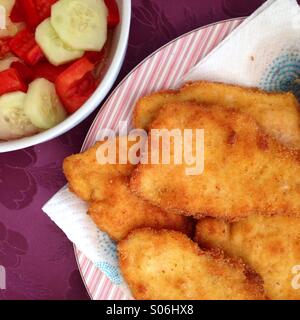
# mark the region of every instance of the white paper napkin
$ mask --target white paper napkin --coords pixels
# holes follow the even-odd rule
[[[300,9],[296,0],[269,0],[242,24],[206,57],[197,64],[188,74],[183,77],[182,82],[199,80],[203,80],[223,82],[253,87],[259,87],[271,91],[293,91],[299,98],[300,88],[299,80],[300,76]]]
[[[212,80],[251,86],[259,86],[269,89],[285,88],[292,85],[294,80],[298,77],[299,73],[295,72],[295,68],[300,67],[299,61],[300,29],[300,10],[295,0],[269,0],[250,17],[243,22],[233,33],[186,75],[182,81],[205,80]],[[43,207],[43,211],[61,228],[78,249],[86,255],[96,266],[100,268],[113,283],[118,286],[131,298],[127,287],[123,280],[119,270],[115,243],[104,233],[98,230],[96,226],[87,214],[87,205],[74,195],[66,187],[61,190]],[[286,79],[291,79],[289,83]]]
[[[96,226],[92,220],[87,214],[87,204],[69,191],[67,186],[65,186],[51,199],[48,202],[42,209],[51,219],[54,222],[62,229],[67,236],[86,257],[90,260],[116,285],[120,287],[130,300],[131,298],[131,294],[120,273],[118,262],[115,242],[110,239],[106,233],[100,231]]]

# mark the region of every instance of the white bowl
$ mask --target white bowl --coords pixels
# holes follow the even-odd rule
[[[99,105],[112,87],[119,73],[125,57],[128,41],[131,17],[131,0],[117,0],[121,17],[121,22],[114,32],[113,42],[108,59],[108,64],[109,66],[100,84],[94,93],[79,110],[70,116],[64,121],[58,125],[48,130],[33,136],[6,142],[0,142],[0,153],[18,150],[48,141],[65,133],[77,125],[90,115]]]

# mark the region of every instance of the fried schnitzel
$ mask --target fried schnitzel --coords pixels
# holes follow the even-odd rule
[[[136,299],[147,300],[258,300],[265,298],[261,279],[257,274],[238,259],[225,259],[220,251],[204,252],[192,241],[180,232],[162,230],[158,231],[150,229],[139,229],[134,231],[124,240],[119,243],[118,247],[120,268],[123,275]]]
[[[205,218],[199,221],[197,225],[195,239],[201,247],[205,247],[209,249],[218,247],[225,251],[229,256],[240,257],[253,268],[262,276],[267,296],[271,299],[290,300],[300,300],[300,291],[299,287],[293,288],[293,281],[296,281],[296,274],[293,274],[293,268],[300,265],[300,218],[276,216],[272,217],[257,216],[253,216],[234,223],[230,224],[218,219],[210,218]]]
[[[89,208],[89,214],[98,227],[103,231],[110,235],[113,240],[119,241],[128,235],[129,232],[136,228],[151,227],[157,229],[165,228],[166,229],[178,230],[191,236],[194,229],[194,222],[190,219],[183,216],[168,213],[142,200],[129,191],[129,179],[125,177],[112,180],[109,186],[110,192],[109,196],[103,201],[92,202]]]
[[[157,118],[152,124],[150,129],[179,129],[183,133],[183,129],[204,129],[205,133],[204,144],[204,172],[199,175],[186,175],[187,164],[174,164],[174,153],[171,157],[171,164],[140,164],[134,171],[131,178],[131,190],[144,199],[169,212],[188,215],[198,218],[205,216],[218,217],[234,220],[254,214],[270,215],[275,214],[300,216],[300,159],[298,151],[287,149],[262,131],[253,118],[243,113],[217,106],[203,107],[189,103],[181,104],[166,105],[159,113]],[[162,144],[153,152],[162,153]],[[195,156],[195,133],[193,139],[193,153]],[[150,150],[150,159],[153,150]]]
[[[116,164],[110,164],[102,165],[98,163],[96,153],[98,149],[104,142],[97,142],[93,147],[86,151],[66,158],[63,163],[63,170],[67,180],[68,180],[70,190],[82,199],[86,201],[99,200],[105,199],[107,196],[109,182],[114,178],[122,176],[129,176],[135,166],[129,162],[125,164],[119,164],[119,145],[120,139],[127,139],[127,137],[121,137],[116,140],[117,151]],[[128,142],[128,147],[134,142]]]
[[[121,240],[132,230],[136,228],[145,227],[172,229],[177,230],[192,235],[194,224],[192,219],[166,212],[142,200],[129,191],[129,176],[134,166],[129,163],[125,165],[117,164],[108,164],[102,165],[97,162],[96,152],[101,143],[97,143],[96,145],[84,153],[72,156],[66,159],[64,163],[64,170],[69,183],[70,190],[75,192],[80,198],[89,202],[89,214],[100,230],[104,231],[113,239],[117,241]],[[127,139],[127,137],[117,138],[117,147],[122,139]],[[128,151],[131,144],[128,140]]]
[[[218,105],[245,112],[254,117],[258,124],[270,135],[274,137],[286,146],[300,149],[300,123],[299,104],[295,96],[291,93],[270,93],[258,89],[248,88],[225,84],[200,81],[201,82],[190,83],[186,85],[178,91],[163,91],[141,98],[137,103],[134,111],[133,122],[135,128],[142,128],[148,130],[150,125],[163,105],[173,103],[188,102],[194,102],[203,105]]]

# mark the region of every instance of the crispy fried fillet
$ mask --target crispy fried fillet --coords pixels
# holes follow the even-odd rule
[[[134,166],[129,164],[127,165],[100,165],[96,159],[96,151],[100,144],[98,142],[93,148],[81,154],[72,156],[66,159],[64,163],[64,169],[71,190],[84,200],[89,201],[89,213],[96,224],[101,230],[109,234],[111,238],[117,241],[122,240],[132,229],[143,227],[164,228],[177,230],[192,235],[194,223],[191,219],[174,214],[168,213],[142,200],[129,191],[129,176]]]
[[[298,151],[287,149],[264,133],[252,118],[246,114],[218,107],[205,107],[189,104],[175,104],[165,106],[160,112],[157,119],[152,123],[152,128],[171,130],[177,128],[181,130],[186,128],[197,129],[204,129],[205,133],[204,146],[204,172],[199,175],[186,175],[187,164],[174,165],[174,155],[171,156],[171,165],[158,164],[139,165],[132,175],[131,182],[131,189],[141,197],[170,212],[189,215],[199,218],[205,216],[226,218],[232,220],[258,213],[267,215],[278,214],[285,215],[300,216],[300,159]],[[194,134],[193,150],[195,156],[195,136]],[[158,151],[162,151],[161,144]],[[171,150],[175,147],[171,144]]]
[[[253,268],[262,276],[267,296],[271,299],[288,300],[300,300],[300,290],[292,287],[292,282],[297,280],[296,275],[296,271],[293,275],[293,267],[300,264],[300,218],[275,216],[273,217],[253,216],[231,224],[225,222],[221,220],[210,218],[206,218],[198,222],[195,239],[199,245],[210,249],[218,247],[224,250],[228,255],[233,256],[240,257]]]
[[[165,230],[155,231],[151,229],[141,229],[133,231],[125,240],[120,242],[118,246],[120,267],[123,275],[136,299],[145,300],[248,300],[265,299],[261,278],[253,271],[238,259],[225,259],[220,251],[204,252],[196,244],[183,234],[178,232]]]
[[[128,235],[129,232],[136,228],[149,227],[157,229],[163,228],[177,230],[187,234],[191,236],[194,229],[194,222],[190,219],[179,215],[167,213],[156,207],[142,200],[129,191],[129,180],[127,177],[114,180],[108,187],[111,191],[109,197],[102,201],[94,202],[90,205],[89,212],[90,215],[98,227],[103,231],[109,234],[112,239],[119,241]]]
[[[219,105],[232,108],[250,114],[267,133],[276,138],[282,143],[289,147],[300,149],[300,124],[299,105],[297,100],[292,93],[270,93],[262,91],[258,89],[247,88],[224,84],[201,81],[188,84],[178,91],[163,91],[141,98],[136,105],[133,118],[133,123],[136,128],[142,128],[148,130],[150,125],[163,105],[173,103],[177,103],[191,101],[199,104],[214,105]]]
[[[119,154],[119,143],[120,139],[127,139],[127,137],[121,137],[116,140],[117,159],[117,164],[112,164],[102,165],[97,162],[97,150],[104,142],[98,142],[90,149],[82,153],[70,156],[64,160],[63,169],[65,175],[68,181],[70,190],[80,197],[82,199],[86,201],[97,200],[101,200],[107,198],[107,187],[112,179],[122,176],[130,176],[131,173],[134,167],[131,163],[123,164],[118,164]],[[128,142],[129,146],[133,142]]]

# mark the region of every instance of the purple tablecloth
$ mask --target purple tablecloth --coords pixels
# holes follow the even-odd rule
[[[5,266],[7,278],[7,290],[0,290],[0,299],[89,299],[80,276],[75,259],[72,245],[61,230],[57,228],[41,210],[42,205],[66,183],[61,168],[62,160],[67,156],[80,150],[83,140],[92,121],[98,110],[92,116],[68,133],[52,141],[27,149],[16,152],[0,155],[0,266]],[[127,55],[117,83],[134,67],[147,56],[155,50],[171,40],[191,30],[207,24],[229,18],[248,15],[265,1],[261,0],[133,0],[131,33]]]

